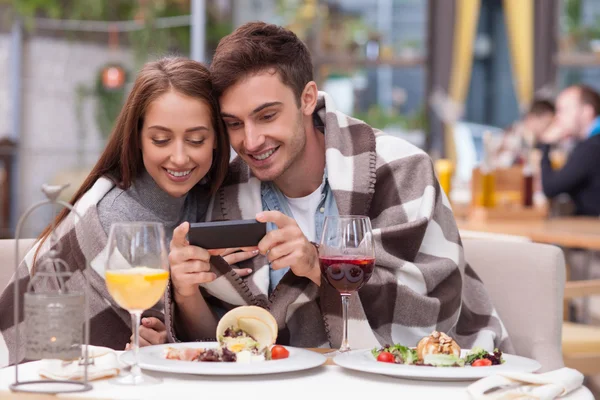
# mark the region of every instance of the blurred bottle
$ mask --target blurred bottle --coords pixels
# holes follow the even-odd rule
[[[484,133],[483,138],[483,146],[484,154],[480,169],[481,175],[481,206],[487,208],[491,208],[495,207],[495,181],[494,170],[492,160],[491,141],[492,139],[490,131]]]
[[[524,207],[533,207],[533,191],[534,193],[533,171],[529,163],[525,163],[523,170],[523,191],[522,198]]]
[[[534,206],[534,169],[531,162],[532,156],[532,152],[533,148],[530,141],[524,139],[526,134],[524,134],[521,149],[521,154],[523,161],[522,174],[523,178],[522,197],[522,205],[527,208]]]
[[[446,194],[449,199],[452,187],[451,183],[454,170],[454,166],[451,160],[447,159],[439,159],[435,161],[435,168],[441,188],[443,189]]]

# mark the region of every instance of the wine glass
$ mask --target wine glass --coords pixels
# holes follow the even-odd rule
[[[339,352],[345,352],[350,350],[348,339],[348,305],[350,296],[367,282],[371,276],[374,268],[375,257],[372,231],[370,219],[365,216],[327,216],[325,221],[319,248],[319,258],[322,274],[333,288],[339,291],[342,300],[343,336]]]
[[[138,363],[139,339],[139,329],[141,316],[144,311],[154,306],[162,297],[169,281],[168,260],[163,226],[159,223],[136,222],[116,223],[112,225],[109,234],[107,259],[105,271],[106,283],[109,292],[118,305],[130,312],[134,340],[132,349],[134,357],[134,361],[129,374],[116,378],[113,383],[128,385],[137,385],[157,383],[161,380],[141,373]]]

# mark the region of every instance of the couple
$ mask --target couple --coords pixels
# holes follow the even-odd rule
[[[59,215],[59,235],[66,260],[76,272],[67,284],[73,289],[81,288],[83,273],[91,281],[91,344],[121,349],[131,340],[130,315],[115,304],[104,286],[102,256],[110,224],[116,221],[161,221],[172,235],[170,258],[172,280],[164,303],[146,312],[140,332],[143,345],[169,341],[214,339],[215,325],[221,314],[238,305],[253,304],[268,308],[279,324],[279,343],[302,347],[340,347],[342,328],[340,295],[321,280],[317,251],[313,243],[320,235],[325,215],[369,215],[374,228],[377,266],[369,282],[350,301],[351,344],[355,347],[369,347],[392,342],[415,343],[435,329],[450,333],[464,347],[480,346],[511,351],[510,341],[479,279],[464,261],[460,238],[447,198],[439,188],[429,156],[406,142],[383,134],[362,122],[337,112],[331,98],[317,89],[312,77],[312,62],[307,48],[290,30],[262,23],[248,23],[221,40],[213,59],[210,74],[203,66],[190,60],[168,59],[148,64],[139,74],[104,154],[73,200],[83,217],[79,222],[71,215]],[[188,245],[185,238],[190,221],[254,218],[267,222],[270,230],[259,246],[260,255],[250,251],[210,257],[209,251]],[[12,291],[9,286],[0,299],[2,316],[0,346],[9,349],[11,364],[18,358],[13,345]],[[36,264],[49,250],[46,231],[41,243],[26,257],[17,277],[25,288]],[[239,156],[228,167],[229,143]],[[92,268],[84,269],[86,259]]]

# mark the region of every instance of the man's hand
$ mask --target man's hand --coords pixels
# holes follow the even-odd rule
[[[564,138],[563,130],[555,120],[550,125],[538,138],[539,141],[545,144],[553,144],[558,142]]]
[[[278,211],[268,211],[257,214],[256,219],[260,222],[273,222],[279,229],[268,232],[260,242],[258,246],[260,253],[266,255],[273,269],[276,270],[289,266],[295,275],[308,278],[318,285],[321,283],[321,275],[318,254],[316,247],[308,241],[295,220]]]

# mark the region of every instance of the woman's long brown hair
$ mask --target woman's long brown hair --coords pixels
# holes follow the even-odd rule
[[[121,189],[127,190],[144,169],[141,151],[141,130],[145,113],[150,103],[169,91],[174,90],[184,95],[203,100],[209,107],[212,114],[212,121],[215,132],[217,144],[211,168],[207,174],[211,187],[211,192],[214,193],[222,183],[226,175],[229,161],[230,147],[219,113],[218,101],[214,95],[209,70],[201,63],[181,57],[170,57],[147,63],[139,73],[117,120],[104,151],[88,176],[70,201],[71,206],[75,204],[94,184],[101,177],[108,177]],[[35,271],[35,261],[42,243],[49,237],[53,226],[58,226],[70,212],[65,208],[58,215],[52,223],[48,225],[38,238],[40,245],[36,251],[32,273]]]

